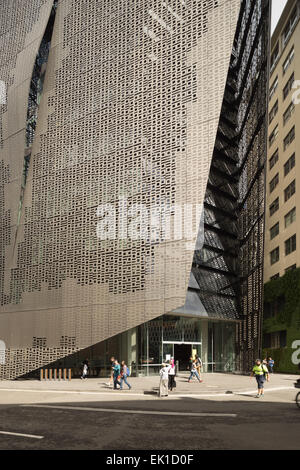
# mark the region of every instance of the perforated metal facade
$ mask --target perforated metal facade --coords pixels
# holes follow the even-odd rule
[[[135,204],[142,204],[146,209],[204,203],[208,180],[240,9],[249,9],[249,3],[238,0],[171,0],[164,2],[153,0],[58,0],[50,51],[30,158],[24,159],[28,97],[34,65],[53,4],[52,0],[17,1],[1,0],[1,32],[0,79],[7,83],[7,105],[1,105],[0,189],[1,231],[1,293],[0,338],[6,345],[5,365],[0,365],[0,378],[13,378],[180,307],[185,303],[198,232],[169,241],[160,234],[137,241],[124,236],[111,240],[100,240],[97,236],[97,207],[108,203],[116,209],[117,233],[125,223],[125,203],[127,215]],[[256,1],[257,11],[262,11],[264,2]],[[168,212],[171,223],[181,224]],[[140,218],[140,224],[146,229],[146,221]],[[26,182],[24,186],[24,164],[26,168]]]

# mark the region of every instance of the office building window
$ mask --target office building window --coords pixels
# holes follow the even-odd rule
[[[269,137],[269,146],[271,146],[274,142],[276,139],[278,135],[278,123],[272,132]]]
[[[296,191],[296,187],[295,180],[293,180],[288,186],[285,190],[284,193],[285,202],[289,199],[294,195]]]
[[[277,222],[270,230],[270,238],[271,240],[275,238],[279,233],[279,222]]]
[[[269,93],[269,100],[271,100],[275,93],[277,89],[278,85],[278,76],[277,76],[274,81],[270,88]]]
[[[274,167],[277,162],[279,157],[279,153],[278,148],[271,157],[269,161],[269,168],[270,170]]]
[[[277,99],[269,114],[269,124],[271,124],[271,123],[278,112],[278,101]]]
[[[287,176],[291,170],[295,167],[295,153],[293,153],[293,154],[288,160],[285,164],[284,167],[284,176]]]
[[[297,14],[297,6],[296,6],[293,11],[284,29],[282,41],[283,43],[283,47],[285,46],[289,39],[291,35],[293,28],[295,25],[296,24],[298,15]]]
[[[293,265],[285,269],[285,273],[287,273],[288,272],[296,269],[296,264],[293,264]]]
[[[283,75],[285,74],[288,69],[294,58],[295,53],[294,52],[294,46],[293,46],[288,55],[286,59],[283,64]]]
[[[279,247],[277,247],[277,248],[270,252],[270,259],[271,265],[272,265],[279,261]]]
[[[278,41],[274,49],[272,54],[271,55],[271,60],[270,64],[271,72],[275,67],[279,57],[279,41]]]
[[[285,151],[294,140],[295,138],[295,126],[293,126],[293,127],[287,135],[284,140],[284,149]],[[278,129],[277,132],[278,134]]]
[[[290,254],[295,251],[296,251],[296,234],[285,241],[285,254],[286,256]]]
[[[296,218],[296,207],[295,207],[285,215],[285,228],[286,228],[294,222],[295,222]]]
[[[271,181],[269,185],[270,191],[270,193],[272,193],[278,184],[279,182],[279,173],[277,173]]]
[[[292,101],[286,110],[283,116],[283,125],[285,125],[289,120],[293,114],[295,109],[295,106],[293,102]]]
[[[293,87],[294,81],[294,73],[292,73],[292,74],[288,81],[283,90],[283,99],[284,101],[287,97],[290,91]]]
[[[279,198],[278,196],[270,206],[269,208],[270,214],[271,217],[279,208]]]

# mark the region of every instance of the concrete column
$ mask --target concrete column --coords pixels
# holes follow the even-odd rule
[[[208,320],[203,320],[201,321],[202,335],[202,357],[201,357],[203,364],[203,372],[207,372],[208,351]]]

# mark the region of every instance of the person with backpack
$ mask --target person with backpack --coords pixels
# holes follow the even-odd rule
[[[132,387],[127,381],[127,377],[131,376],[130,375],[130,371],[126,364],[124,360],[121,363],[121,376],[120,387],[121,391],[123,388],[123,384],[125,381],[125,383],[128,387],[130,391]]]
[[[266,380],[269,381],[269,372],[265,364],[260,361],[262,360],[258,359],[257,359],[255,363],[255,365],[252,370],[251,377],[255,376],[258,386],[258,392],[255,398],[259,398],[264,396],[264,383]]]

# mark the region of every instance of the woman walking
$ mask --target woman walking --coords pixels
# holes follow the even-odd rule
[[[174,358],[171,358],[170,363],[168,370],[168,385],[169,391],[173,392],[172,391],[175,386],[176,386],[175,379],[176,370],[175,367],[175,363]]]
[[[130,384],[127,382],[127,378],[129,375],[129,370],[124,360],[121,363],[121,377],[120,388],[122,391],[123,387],[123,386],[124,381],[127,386],[128,386],[129,390],[132,388]]]
[[[190,383],[192,378],[193,378],[195,375],[197,379],[200,384],[202,381],[200,378],[199,374],[198,374],[196,361],[195,359],[192,363],[191,367],[191,371],[190,376],[188,380],[189,384]]]
[[[167,364],[162,364],[162,367],[159,373],[160,377],[159,394],[160,397],[168,396],[168,376],[169,368],[165,365]]]

